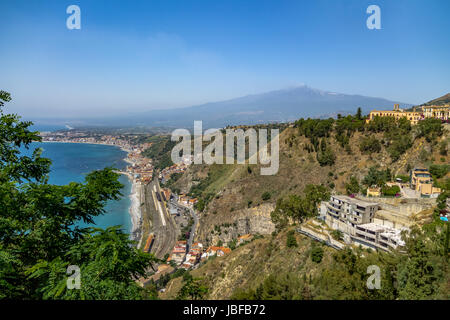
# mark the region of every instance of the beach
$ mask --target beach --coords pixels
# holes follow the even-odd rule
[[[130,196],[131,204],[129,211],[130,217],[131,215],[132,228],[130,236],[131,240],[137,241],[140,240],[141,226],[142,221],[141,208],[140,210],[141,204],[141,188],[142,188],[141,184],[131,177],[132,181],[132,187]]]

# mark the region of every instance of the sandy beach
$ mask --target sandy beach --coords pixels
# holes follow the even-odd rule
[[[140,208],[141,202],[140,196],[142,187],[140,183],[132,179],[132,187],[130,197],[129,195],[131,201],[131,205],[129,209],[129,213],[131,217],[132,225],[131,235],[130,236],[132,240],[138,241],[140,237],[141,223],[141,212]]]

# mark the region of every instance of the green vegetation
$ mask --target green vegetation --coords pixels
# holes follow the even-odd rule
[[[242,287],[234,291],[230,298],[248,300],[259,299],[340,300],[419,300],[448,299],[448,282],[450,278],[447,270],[448,266],[443,253],[445,242],[445,234],[435,232],[439,229],[443,230],[443,225],[436,221],[436,225],[428,225],[429,230],[423,231],[416,228],[412,229],[403,252],[380,252],[360,248],[328,251],[326,261],[320,252],[321,246],[313,243],[310,252],[311,260],[316,263],[310,270],[316,270],[308,276],[303,272],[274,272],[269,274],[257,285],[249,288]],[[380,290],[372,290],[368,288],[367,281],[370,275],[367,271],[370,265],[376,265],[381,269]]]
[[[316,244],[312,246],[311,253],[311,260],[316,263],[320,263],[322,260],[324,252],[323,248],[319,245],[316,245]]]
[[[271,193],[266,191],[266,192],[263,193],[261,197],[263,201],[266,201],[270,199],[271,197]]]
[[[418,128],[418,137],[425,137],[425,139],[429,142],[436,140],[436,138],[442,135],[443,133],[443,129],[442,125],[441,120],[432,118],[428,118],[419,122],[417,126]]]
[[[196,300],[201,299],[207,294],[208,290],[208,289],[203,283],[202,279],[198,278],[195,278],[195,279],[191,276],[186,276],[188,277],[183,276],[184,284],[179,293],[177,297],[177,299],[186,299],[188,298],[192,300]],[[189,275],[189,273],[185,273],[185,275]]]
[[[274,222],[278,229],[286,227],[290,218],[295,222],[302,223],[307,217],[311,217],[317,215],[317,204],[321,201],[329,198],[330,194],[327,188],[322,185],[307,185],[304,191],[305,196],[301,197],[294,194],[290,195],[285,198],[280,198],[277,202],[275,210],[271,214],[272,221]]]
[[[0,207],[2,211],[0,218],[0,299],[142,299],[149,295],[135,283],[134,279],[146,275],[146,270],[156,259],[151,255],[138,250],[119,227],[112,227],[105,230],[94,228],[81,228],[75,225],[80,221],[92,224],[93,218],[104,213],[104,206],[108,200],[118,200],[122,186],[118,181],[119,175],[109,168],[92,172],[86,175],[84,183],[73,182],[67,185],[52,185],[48,183],[51,160],[41,157],[42,149],[36,149],[31,156],[24,156],[19,152],[20,147],[28,148],[32,141],[42,141],[37,132],[28,130],[32,122],[24,122],[16,115],[4,114],[1,107],[11,99],[8,93],[0,91]],[[70,290],[67,286],[67,268],[71,265],[79,266],[81,276],[81,290]],[[156,293],[152,292],[150,297],[155,297]]]
[[[172,141],[170,136],[159,136],[155,135],[148,139],[147,142],[151,142],[152,144],[148,149],[144,150],[143,155],[148,158],[152,158],[154,167],[161,170],[174,164],[171,159],[171,151],[176,144],[176,142]]]
[[[320,147],[317,153],[317,160],[321,166],[330,166],[334,164],[336,159],[336,157],[332,149],[328,145],[326,139],[322,139],[320,143]]]
[[[359,148],[362,153],[367,154],[377,153],[381,152],[384,146],[391,158],[392,162],[396,162],[413,145],[413,137],[418,138],[425,137],[428,142],[433,141],[438,137],[442,135],[443,131],[440,120],[432,119],[421,120],[414,130],[414,136],[410,122],[405,118],[396,119],[393,117],[382,117],[376,116],[368,124],[358,111],[356,115],[343,117],[339,115],[337,120],[331,119],[322,120],[320,119],[300,119],[296,121],[294,125],[298,130],[299,134],[309,138],[310,144],[306,144],[304,148],[308,153],[317,152],[316,158],[321,166],[330,166],[334,164],[336,158],[332,150],[326,142],[332,136],[332,132],[335,131],[335,138],[341,147],[345,149],[348,154],[353,153],[349,144],[350,139],[355,132],[365,132],[366,136],[362,137],[359,144]],[[383,140],[381,141],[374,136],[374,133],[383,133]],[[441,146],[442,155],[446,155],[446,144]]]
[[[363,137],[361,140],[359,148],[362,153],[370,154],[371,153],[377,153],[381,151],[381,145],[377,138],[373,136],[369,136],[367,137]]]
[[[385,196],[393,197],[399,195],[400,193],[400,188],[396,185],[392,186],[383,186],[381,190],[382,194]]]
[[[343,233],[339,230],[332,230],[331,233],[330,233],[333,238],[333,239],[338,240],[343,240]]]
[[[439,179],[443,177],[448,173],[450,169],[450,165],[446,164],[441,165],[435,164],[434,164],[430,166],[429,170],[434,179]]]
[[[388,168],[385,170],[378,170],[377,167],[370,167],[368,173],[364,178],[362,182],[364,185],[368,187],[375,186],[383,187],[384,186],[386,182],[391,181],[392,177],[392,175],[390,169]]]
[[[232,165],[224,165],[214,164],[208,166],[208,170],[207,177],[203,179],[198,183],[192,186],[189,193],[190,197],[198,198],[198,202],[196,203],[195,208],[200,211],[200,212],[204,210],[209,202],[215,196],[217,191],[220,187],[221,183],[224,183],[225,179],[229,178],[229,174],[233,167]]]
[[[298,247],[298,245],[295,236],[295,232],[294,230],[290,230],[287,235],[286,247],[287,246],[289,248]]]
[[[396,179],[399,179],[403,182],[401,183],[405,183],[409,182],[410,178],[409,175],[398,175],[397,174]]]
[[[355,176],[350,176],[349,182],[345,184],[347,194],[349,195],[352,194],[358,194],[361,189],[361,188],[357,179]]]

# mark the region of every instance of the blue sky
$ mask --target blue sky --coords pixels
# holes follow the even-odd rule
[[[98,116],[106,112],[113,114],[145,110],[186,106],[305,84],[315,88],[345,93],[382,97],[409,103],[421,103],[450,92],[450,18],[450,1],[389,0],[385,1],[328,0],[324,1],[207,0],[115,1],[40,1],[0,0],[0,88],[11,92],[14,100],[8,109],[30,118],[51,117],[78,117],[82,114]],[[81,9],[81,30],[67,30],[66,25],[66,7],[76,3]],[[381,30],[370,30],[366,28],[367,8],[371,3],[381,7]]]

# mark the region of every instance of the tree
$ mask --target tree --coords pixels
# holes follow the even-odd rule
[[[408,255],[407,259],[400,265],[399,276],[399,299],[427,299],[433,295],[436,287],[432,284],[438,279],[435,277],[433,264],[430,260],[431,253],[426,243],[425,235],[418,228],[413,228],[409,237],[406,242],[406,247]]]
[[[443,177],[447,174],[450,169],[450,165],[443,164],[443,165],[434,164],[430,166],[429,170],[430,172],[433,176],[434,177],[438,179]]]
[[[380,186],[380,187],[384,186],[386,182],[391,180],[391,172],[389,168],[385,170],[377,170],[377,167],[370,167],[368,173],[364,178],[362,182],[365,186],[370,187],[374,185],[376,186]]]
[[[311,260],[316,263],[320,263],[322,260],[324,252],[321,246],[314,245],[311,250]]]
[[[77,227],[77,222],[93,223],[93,218],[104,213],[104,206],[108,200],[117,200],[121,195],[120,190],[122,186],[118,180],[119,175],[111,168],[95,171],[87,175],[83,184],[73,182],[63,186],[52,185],[48,183],[51,160],[41,157],[42,149],[35,149],[30,157],[21,154],[20,147],[29,148],[31,142],[41,141],[38,133],[30,130],[31,122],[23,122],[18,115],[4,114],[0,108],[0,207],[2,211],[0,217],[0,265],[5,267],[0,268],[0,297],[20,299],[135,299],[144,297],[144,291],[134,281],[135,277],[144,276],[154,257],[140,251],[133,246],[127,235],[120,231],[118,227],[104,230]],[[79,266],[81,273],[81,290],[69,290],[66,285],[67,276],[66,271],[69,265]],[[0,107],[11,99],[8,93],[0,90]]]
[[[266,201],[270,199],[271,197],[271,196],[270,192],[267,191],[263,193],[261,197],[263,201]]]
[[[373,153],[377,153],[381,151],[381,145],[377,138],[373,136],[368,136],[370,137],[364,137],[361,139],[360,146],[359,145],[361,153],[369,153],[367,154]]]
[[[382,187],[382,194],[386,196],[395,196],[401,192],[400,188],[396,185],[392,186],[386,186],[386,185]]]
[[[419,121],[418,126],[418,137],[425,137],[428,142],[430,142],[443,134],[443,129],[442,125],[441,120],[432,118],[429,118]]]
[[[357,194],[360,190],[360,186],[358,181],[356,177],[351,175],[349,183],[346,183],[345,188],[346,186],[346,191],[348,195],[353,194]]]
[[[278,199],[275,209],[271,214],[272,221],[274,222],[278,229],[282,228],[288,225],[290,219],[297,222],[302,223],[307,217],[311,217],[317,215],[317,206],[320,201],[329,199],[330,194],[327,188],[322,185],[310,185],[312,184],[306,186],[304,191],[305,195],[302,197],[293,194],[286,196],[288,197]]]
[[[317,159],[320,165],[323,166],[330,166],[334,164],[335,162],[336,157],[333,151],[327,144],[325,139],[322,139],[320,145],[320,149],[317,153]]]
[[[189,277],[185,282],[185,283],[181,289],[177,297],[179,299],[185,299],[190,296],[190,299],[195,300],[201,299],[207,294],[208,290],[208,289],[203,283],[201,278],[195,278]]]
[[[363,119],[362,118],[362,114],[361,107],[358,107],[357,109],[356,118],[359,120]]]

